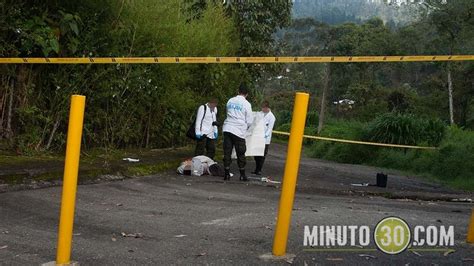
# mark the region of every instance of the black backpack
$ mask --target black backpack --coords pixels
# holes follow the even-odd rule
[[[194,140],[196,140],[196,134],[195,130],[196,122],[196,117],[195,115],[193,121],[187,131],[186,136],[191,139]],[[202,124],[207,111],[207,107],[206,105],[202,105],[204,106],[204,114],[201,121],[201,125],[200,126],[202,131]]]

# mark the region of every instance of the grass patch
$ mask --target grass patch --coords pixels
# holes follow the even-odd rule
[[[177,167],[181,161],[180,160],[176,160],[176,161],[163,162],[155,164],[147,164],[132,166],[128,167],[125,171],[125,174],[131,176],[143,176],[155,174],[161,172],[172,169]]]
[[[142,149],[112,150],[98,149],[83,151],[81,157],[79,175],[79,182],[95,181],[99,176],[108,174],[113,175],[122,174],[128,176],[140,176],[156,174],[167,170],[174,169],[186,158],[190,158],[193,154],[191,145],[186,147],[171,149]],[[0,183],[15,184],[23,184],[38,181],[54,181],[61,180],[63,176],[64,159],[64,155],[56,154],[48,154],[44,155],[19,156],[5,155],[0,155]],[[123,161],[122,159],[128,157],[141,159],[139,163],[131,163]]]

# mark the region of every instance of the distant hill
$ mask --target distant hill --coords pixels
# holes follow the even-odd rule
[[[359,23],[367,20],[373,17],[379,17],[386,23],[392,26],[400,26],[416,19],[417,9],[416,5],[404,6],[390,6],[386,4],[381,0],[293,0],[293,18],[304,18],[311,17],[323,22],[330,24],[338,24],[348,22],[354,22]]]

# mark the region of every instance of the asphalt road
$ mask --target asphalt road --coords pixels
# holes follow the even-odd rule
[[[237,181],[224,182],[215,177],[181,177],[169,172],[159,175],[127,180],[80,186],[78,192],[72,258],[84,265],[126,265],[209,264],[213,265],[232,264],[288,264],[288,261],[272,262],[261,260],[258,256],[271,252],[276,213],[280,192],[279,187],[256,182],[244,183]],[[302,161],[288,244],[288,252],[297,255],[292,264],[303,265],[408,265],[474,265],[474,246],[465,244],[465,239],[472,203],[451,202],[450,199],[472,197],[471,193],[456,191],[392,171],[363,166],[345,165],[305,158]],[[303,229],[305,225],[367,225],[373,228],[377,222],[387,216],[397,216],[406,220],[410,226],[419,225],[455,225],[455,252],[447,254],[440,252],[407,251],[398,255],[386,255],[381,252],[361,249],[348,252],[307,251],[303,245]],[[55,256],[60,194],[60,186],[42,189],[0,193],[0,265],[34,265],[54,260]],[[275,180],[280,180],[284,162],[285,151],[283,146],[273,146],[266,164],[267,173]],[[353,187],[351,183],[373,182],[376,172],[382,170],[389,173],[389,188]]]

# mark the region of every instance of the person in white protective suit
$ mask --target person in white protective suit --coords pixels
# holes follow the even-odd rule
[[[252,172],[252,174],[261,175],[263,174],[261,173],[265,159],[268,153],[269,146],[271,142],[273,128],[275,123],[276,119],[270,108],[270,105],[268,101],[264,101],[262,104],[262,108],[263,118],[265,129],[265,147],[264,156],[254,156],[254,159],[256,163],[256,167],[254,172]]]
[[[225,175],[224,180],[230,180],[230,167],[232,160],[232,151],[234,147],[237,155],[237,161],[240,173],[240,181],[248,181],[245,171],[246,161],[245,152],[246,154],[246,140],[247,132],[253,121],[252,105],[246,100],[248,93],[247,87],[242,83],[239,88],[239,94],[233,98],[229,99],[226,106],[227,116],[223,124],[224,144],[223,143],[224,155],[224,161]]]
[[[195,156],[205,155],[210,158],[213,159],[215,155],[215,143],[218,137],[217,107],[217,99],[211,99],[208,103],[199,107],[197,112],[195,126],[196,141]]]

